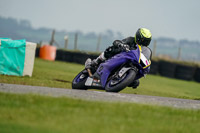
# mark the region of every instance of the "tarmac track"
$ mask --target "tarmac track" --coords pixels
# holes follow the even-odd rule
[[[79,99],[95,101],[117,102],[122,102],[135,103],[152,105],[156,105],[172,107],[178,108],[191,109],[200,109],[200,101],[198,100],[191,100],[185,99],[171,98],[165,97],[151,96],[132,94],[116,93],[112,93],[96,91],[78,90],[69,89],[55,88],[46,87],[34,86],[23,85],[9,84],[0,83],[0,92],[8,93],[25,94],[36,94],[49,96],[56,97],[67,97]]]

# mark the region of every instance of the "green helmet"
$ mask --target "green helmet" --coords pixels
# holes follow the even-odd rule
[[[152,34],[151,34],[150,30],[149,30],[145,28],[139,28],[136,33],[135,36],[135,42],[139,45],[144,46],[148,46],[150,43],[152,38]]]

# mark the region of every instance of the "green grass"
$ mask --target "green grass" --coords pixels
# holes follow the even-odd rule
[[[200,98],[200,83],[192,81],[187,81],[175,79],[172,79],[164,77],[152,75],[147,75],[147,77],[146,78],[142,78],[140,83],[141,83],[138,89],[132,90],[134,89],[125,89],[121,92],[126,93],[132,93],[137,94],[152,95],[157,96],[172,97],[190,99],[194,99],[199,100]]]
[[[116,103],[96,102],[80,100],[76,99],[64,98],[55,98],[43,96],[33,95],[20,95],[14,94],[0,93],[0,132],[3,133],[49,133],[130,133],[131,132],[140,133],[199,133],[200,119],[200,110],[184,110],[165,107],[152,106],[135,104],[127,103]]]
[[[76,74],[84,68],[82,67],[84,66],[71,63],[62,62],[56,61],[55,62],[42,60],[38,58],[36,58],[34,66],[33,74],[31,78],[29,77],[24,77],[10,76],[0,75],[0,82],[2,83],[21,84],[26,85],[43,86],[54,87],[67,88],[71,88],[71,83],[70,83]],[[65,82],[57,81],[59,80],[63,80],[67,82]]]
[[[30,77],[22,77],[10,76],[0,75],[0,83],[22,84],[24,85],[45,86],[51,87],[66,88],[71,88],[71,83],[72,79],[85,67],[82,65],[77,64],[55,61],[56,62],[47,61],[36,58],[34,68],[33,75],[30,79]],[[152,95],[156,96],[173,97],[191,99],[200,99],[200,83],[199,83],[192,81],[186,81],[174,79],[171,79],[164,77],[152,75],[147,75],[147,78],[143,78],[141,79],[141,83],[138,89],[127,88],[122,91],[122,93],[130,93],[137,94]]]

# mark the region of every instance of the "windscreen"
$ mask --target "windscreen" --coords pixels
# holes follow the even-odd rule
[[[150,48],[144,46],[140,47],[142,48],[142,52],[145,57],[149,60],[151,60],[152,52]]]

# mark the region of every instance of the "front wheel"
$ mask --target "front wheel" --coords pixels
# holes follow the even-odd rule
[[[73,80],[72,83],[72,89],[74,89],[87,90],[87,86],[86,88],[85,83],[86,81],[88,76],[89,76],[86,70],[81,71]]]
[[[136,72],[134,70],[130,69],[131,70],[128,70],[125,74],[120,77],[118,76],[120,75],[116,75],[116,76],[111,78],[106,85],[105,90],[108,92],[118,92],[125,88],[127,86],[132,83],[136,75]]]

